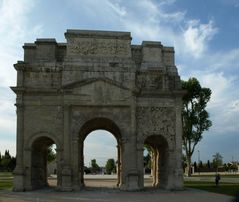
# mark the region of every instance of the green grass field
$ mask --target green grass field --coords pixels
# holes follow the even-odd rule
[[[239,192],[239,184],[231,183],[219,183],[221,184],[217,187],[216,188],[215,183],[211,182],[207,182],[195,181],[197,182],[191,181],[192,182],[187,181],[185,183],[184,181],[184,186],[189,188],[193,188],[207,191],[216,193],[228,195],[233,196],[238,196]]]
[[[221,177],[230,178],[239,178],[239,174],[221,174]],[[212,174],[208,175],[210,174],[206,175],[200,175],[196,174],[198,175],[193,175],[190,177],[215,177],[215,174]]]
[[[6,172],[1,172],[0,175],[0,190],[7,190],[5,189],[9,190],[12,189],[13,185],[13,178],[12,173]]]

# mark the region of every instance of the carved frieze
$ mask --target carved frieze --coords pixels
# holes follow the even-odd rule
[[[130,45],[128,41],[120,40],[116,40],[110,39],[112,40],[106,39],[108,40],[102,39],[85,39],[73,38],[69,38],[68,45],[68,54],[73,55],[77,55],[81,56],[90,55],[111,56],[116,56],[114,55],[121,56],[129,56],[130,52]]]

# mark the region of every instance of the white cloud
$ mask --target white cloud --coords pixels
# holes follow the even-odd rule
[[[231,103],[231,110],[234,112],[239,112],[239,99],[235,100]]]
[[[113,3],[109,1],[107,1],[107,3],[109,6],[109,7],[113,9],[115,13],[116,12],[119,16],[125,16],[126,15],[126,11],[125,7],[120,6],[117,2],[115,3]]]
[[[214,53],[216,54],[210,54],[212,55],[208,56],[207,60],[209,60],[210,64],[210,69],[216,71],[233,72],[238,71],[239,65],[239,59],[238,61],[239,55],[239,48],[237,49],[233,49],[226,52],[225,51]]]
[[[114,158],[116,161],[117,157],[117,142],[115,138],[110,132],[103,130],[98,130],[91,132],[86,138],[84,142],[84,161],[87,167],[92,159],[96,159],[98,163],[100,166],[104,166],[106,162],[109,158]]]
[[[207,111],[208,110],[210,114],[210,118],[214,126],[209,130],[218,135],[224,135],[228,133],[235,133],[239,130],[239,126],[236,121],[239,119],[238,108],[239,98],[239,94],[238,89],[234,87],[238,85],[238,77],[237,79],[233,76],[226,76],[221,72],[214,72],[200,71],[194,72],[194,76],[199,79],[200,82],[203,87],[209,87],[212,91],[211,99],[208,105]]]
[[[123,8],[123,15],[118,13],[118,21],[124,29],[132,31],[133,39],[137,38],[138,41],[145,40],[158,40],[162,41],[164,45],[175,46],[177,54],[184,55],[192,56],[197,58],[204,54],[207,49],[208,45],[210,41],[217,32],[217,29],[213,20],[211,20],[207,23],[200,23],[200,20],[196,19],[191,19],[186,17],[186,10],[169,12],[167,8],[172,5],[175,1],[163,1],[158,3],[148,0],[137,1],[137,3],[133,1],[136,4],[126,6],[123,2],[114,4],[118,8]],[[117,15],[119,9],[111,11],[108,15],[113,16]],[[114,5],[112,1],[110,5]]]
[[[212,107],[217,107],[223,104],[228,98],[229,97],[225,96],[225,93],[228,92],[233,85],[233,79],[231,78],[226,78],[223,74],[222,72],[210,73],[203,72],[205,73],[198,76],[203,86],[209,86],[212,91],[211,102],[210,100],[209,106]]]
[[[1,142],[0,149],[1,154],[4,154],[5,150],[9,150],[9,151],[11,155],[11,156],[15,156],[16,154],[16,145],[15,141],[7,140],[2,140],[1,138]]]
[[[214,23],[211,19],[207,24],[200,24],[200,21],[198,20],[190,20],[188,23],[187,27],[184,32],[183,34],[183,38],[186,46],[185,49],[194,56],[196,57],[200,57],[207,47],[207,44],[217,32],[217,28],[215,28]]]
[[[31,11],[34,6],[34,1],[28,0],[21,0],[17,1],[13,0],[3,0],[0,6],[0,11],[1,15],[0,22],[0,37],[1,41],[0,52],[0,70],[2,73],[0,77],[0,86],[13,85],[15,84],[16,76],[16,72],[14,68],[13,69],[13,64],[22,59],[23,51],[19,51],[19,49],[28,38],[32,38],[36,33],[40,33],[42,29],[42,25],[37,25],[31,28],[27,26],[29,21],[28,15]]]
[[[34,7],[36,2],[29,0],[2,0],[0,3],[0,11],[1,15],[0,22],[0,38],[1,42],[0,51],[0,69],[1,73],[0,78],[0,132],[1,144],[0,148],[3,153],[5,149],[9,149],[11,154],[15,156],[15,146],[16,124],[16,118],[14,102],[15,102],[15,95],[8,86],[16,86],[16,72],[13,66],[17,61],[23,59],[23,50],[21,50],[21,46],[30,39],[35,38],[35,35],[40,33],[42,30],[42,25],[36,25],[30,28],[29,21],[29,15]]]

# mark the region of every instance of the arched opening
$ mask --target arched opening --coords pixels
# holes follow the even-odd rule
[[[168,145],[167,141],[164,137],[156,135],[153,135],[146,138],[144,143],[145,147],[144,156],[145,163],[144,164],[145,171],[144,180],[144,186],[147,187],[159,187],[164,188],[167,186],[168,176]],[[147,163],[151,165],[147,165],[147,164]],[[150,172],[149,170],[150,167]]]
[[[117,187],[117,162],[118,164],[117,157],[117,141],[113,135],[109,132],[105,130],[96,130],[90,133],[89,133],[84,141],[84,183],[86,187]]]
[[[119,129],[116,124],[112,121],[108,119],[104,118],[96,118],[89,121],[84,124],[80,131],[79,138],[79,153],[80,151],[79,160],[79,164],[80,182],[81,186],[94,187],[112,187],[110,188],[120,187],[122,180],[121,181],[122,175],[121,166],[122,158],[121,152],[122,148],[121,141],[121,134]],[[101,146],[102,151],[106,148],[107,144],[104,140],[103,136],[107,135],[110,136],[110,140],[111,144],[114,144],[110,146],[115,148],[115,152],[104,157],[104,162],[99,158],[101,158],[100,154],[105,152],[100,151],[96,154],[97,151],[93,152],[91,156],[84,152],[84,147],[87,142],[88,136],[90,137],[97,136],[98,142]],[[109,159],[114,160],[116,168],[112,175],[106,170],[105,165]],[[98,163],[99,167],[97,171],[97,165],[94,169],[92,164]],[[86,172],[90,172],[91,176],[91,180],[89,176],[87,176]],[[96,160],[96,162],[91,162],[91,160]],[[112,135],[114,140],[112,141]],[[98,162],[97,159],[97,154],[98,156]],[[88,168],[91,170],[86,170]],[[101,183],[104,181],[106,183]],[[94,178],[94,184],[93,181]]]
[[[47,137],[43,136],[45,137],[40,137],[35,140],[32,145],[31,152],[31,183],[32,189],[37,189],[45,187],[55,187],[58,185],[57,174],[58,170],[57,165],[57,148],[55,143],[51,138]]]

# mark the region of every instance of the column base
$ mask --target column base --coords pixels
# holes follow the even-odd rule
[[[24,183],[24,179],[25,177],[24,172],[22,168],[23,167],[17,166],[16,167],[13,172],[14,177],[13,182],[13,191],[20,192],[26,191],[25,190]]]
[[[120,188],[121,190],[132,191],[138,191],[142,189],[139,185],[139,173],[135,170],[133,170],[129,172],[126,179],[126,184],[123,184]]]
[[[73,191],[72,182],[72,173],[70,168],[65,168],[63,169],[62,170],[62,184],[60,188],[61,191],[67,191],[65,192]]]

